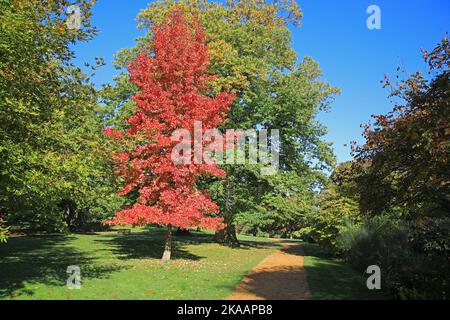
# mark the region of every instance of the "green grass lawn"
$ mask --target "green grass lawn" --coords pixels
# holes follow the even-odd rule
[[[303,243],[304,252],[305,254],[304,261],[304,265],[307,271],[309,285],[314,299],[385,299],[389,295],[381,290],[371,290],[367,289],[366,282],[368,275],[357,272],[340,259],[333,258],[323,250],[316,244]]]
[[[222,299],[228,296],[243,276],[265,257],[278,249],[280,245],[269,239],[240,236],[241,247],[224,246],[213,242],[210,233],[196,233],[187,237],[174,237],[174,248],[171,262],[160,262],[163,249],[164,233],[162,229],[151,229],[133,229],[132,234],[118,234],[113,232],[81,234],[11,237],[6,244],[0,244],[0,299]],[[365,278],[342,263],[321,257],[316,247],[304,244],[307,255],[305,259],[311,289],[315,298],[377,298],[365,286]],[[82,286],[81,290],[69,290],[66,286],[67,275],[66,270],[69,265],[77,265],[81,268]]]
[[[208,234],[196,233],[191,237],[174,237],[174,249],[171,262],[160,262],[163,249],[164,237],[163,230],[155,229],[148,231],[140,229],[129,235],[118,234],[109,232],[103,233],[42,236],[11,237],[6,244],[0,245],[0,299],[224,299],[247,272],[265,257],[276,250],[280,245],[270,241],[247,237],[242,237],[242,246],[233,248],[214,243]],[[68,276],[66,272],[69,265],[77,265],[81,267],[82,286],[81,290],[70,290],[65,286]]]

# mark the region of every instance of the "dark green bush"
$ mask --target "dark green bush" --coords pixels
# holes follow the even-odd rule
[[[394,297],[404,299],[448,299],[450,292],[448,278],[450,274],[450,263],[448,251],[448,243],[450,236],[448,221],[442,219],[436,220],[430,219],[419,222],[401,222],[389,216],[384,215],[372,218],[359,225],[349,225],[340,235],[338,242],[338,248],[343,251],[345,257],[355,269],[364,272],[369,265],[378,265],[381,269],[383,286],[391,291]]]
[[[379,216],[366,221],[360,225],[349,225],[341,232],[337,241],[337,246],[346,256],[355,269],[363,271],[370,265],[381,265],[383,261],[388,261],[394,259],[400,255],[407,245],[408,236],[405,226],[394,220],[386,216]]]

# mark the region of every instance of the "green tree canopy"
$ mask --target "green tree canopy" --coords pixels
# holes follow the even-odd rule
[[[71,45],[91,39],[96,32],[90,23],[92,1],[80,0],[71,2],[80,8],[80,29],[70,29],[66,23],[68,17],[66,13],[69,1],[29,1],[5,0],[0,2],[1,17],[0,32],[0,212],[7,214],[7,219],[12,222],[26,222],[32,226],[53,229],[62,229],[72,224],[77,215],[90,214],[94,207],[103,209],[114,204],[110,186],[111,175],[106,161],[101,156],[103,147],[102,124],[99,113],[96,93],[87,75],[71,63],[73,56]]]
[[[450,210],[450,173],[449,169],[450,149],[450,129],[449,125],[450,113],[450,83],[449,58],[450,46],[448,36],[430,53],[424,51],[424,57],[430,67],[429,78],[418,71],[396,84],[386,77],[385,86],[392,89],[392,97],[396,103],[392,112],[385,115],[374,115],[375,122],[373,126],[367,125],[364,132],[366,143],[356,148],[355,153],[357,163],[355,167],[356,176],[361,192],[361,209],[374,215],[395,208],[402,216],[413,219],[426,216],[435,217],[448,217]]]

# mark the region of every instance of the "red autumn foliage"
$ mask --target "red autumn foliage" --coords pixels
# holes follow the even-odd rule
[[[222,92],[214,98],[206,95],[207,84],[211,77],[207,75],[208,59],[205,33],[197,21],[188,23],[181,12],[175,10],[160,24],[153,28],[153,53],[148,50],[142,51],[129,67],[132,82],[140,89],[132,98],[137,107],[133,114],[128,120],[129,126],[127,131],[105,130],[105,134],[116,139],[123,148],[128,148],[127,152],[113,154],[117,160],[117,173],[126,180],[119,194],[125,195],[137,189],[139,193],[138,201],[130,208],[118,212],[115,217],[106,223],[113,224],[124,224],[141,225],[153,223],[188,228],[197,226],[212,229],[224,228],[223,220],[218,214],[218,207],[210,198],[209,193],[196,189],[196,181],[199,176],[206,175],[223,176],[224,172],[215,164],[175,164],[171,157],[173,147],[179,143],[170,139],[174,130],[183,128],[189,130],[193,138],[194,121],[202,121],[203,131],[214,128],[224,123],[227,112],[234,98],[233,94]]]

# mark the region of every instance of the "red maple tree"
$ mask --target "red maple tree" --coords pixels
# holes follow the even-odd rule
[[[131,207],[116,213],[115,217],[106,223],[113,224],[128,224],[135,225],[158,224],[167,226],[167,237],[163,260],[170,260],[171,248],[171,230],[173,226],[184,228],[199,227],[216,230],[224,227],[223,220],[218,214],[218,207],[210,198],[208,192],[196,189],[196,181],[199,176],[206,175],[222,176],[224,172],[214,163],[199,163],[195,161],[185,164],[177,164],[172,157],[172,150],[179,142],[171,138],[174,131],[178,129],[187,129],[193,137],[195,121],[201,121],[203,132],[224,123],[228,109],[234,98],[233,94],[222,92],[213,98],[207,95],[207,85],[212,77],[207,75],[208,58],[205,34],[198,21],[188,22],[179,10],[175,10],[166,17],[162,23],[154,27],[153,32],[152,50],[142,50],[129,67],[132,82],[140,89],[132,98],[137,107],[128,121],[129,125],[125,132],[106,128],[105,133],[116,138],[127,151],[113,154],[117,160],[117,172],[126,180],[119,194],[125,195],[136,190],[139,194],[137,203]]]

